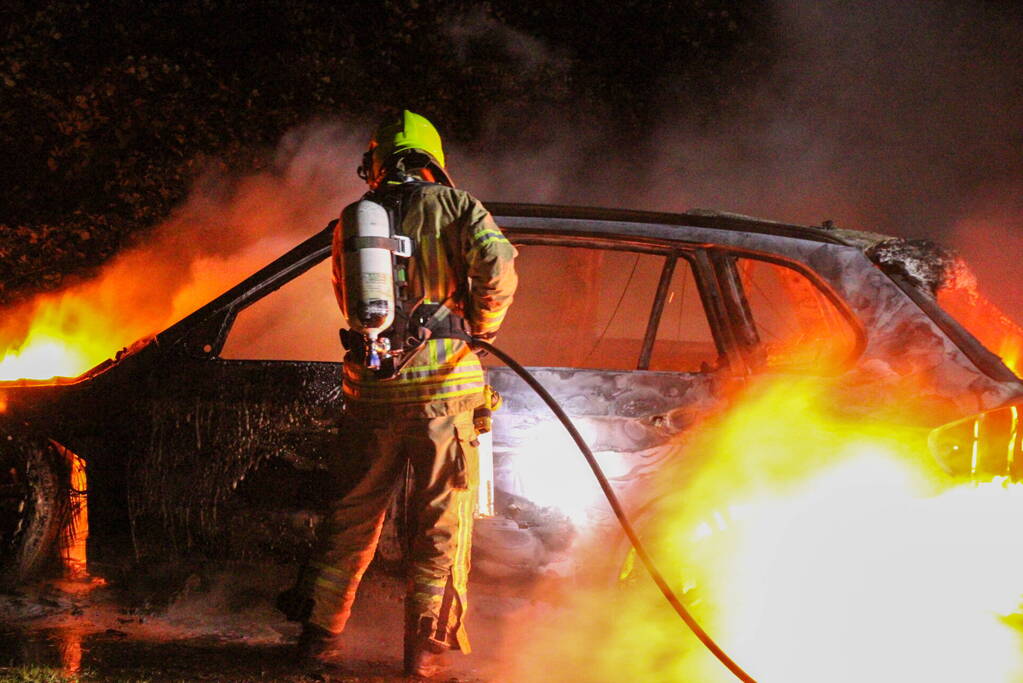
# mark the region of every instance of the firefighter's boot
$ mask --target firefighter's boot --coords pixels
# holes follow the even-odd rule
[[[428,680],[438,679],[448,672],[450,666],[447,653],[450,648],[445,644],[432,638],[433,626],[433,620],[428,617],[423,617],[418,623],[414,622],[406,625],[404,644],[404,671],[407,676]]]
[[[303,622],[310,618],[314,602],[296,586],[278,594],[275,604],[276,609],[284,614],[289,622]]]
[[[298,641],[295,654],[297,663],[300,668],[309,673],[319,673],[340,672],[341,668],[340,662],[341,656],[340,634],[335,634],[311,623],[306,622]]]

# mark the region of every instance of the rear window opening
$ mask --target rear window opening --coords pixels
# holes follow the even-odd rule
[[[573,246],[520,245],[516,266],[521,283],[496,343],[525,366],[613,370],[637,370],[666,258],[663,254]],[[699,371],[716,364],[718,354],[688,261],[678,258],[654,342],[649,369],[680,372]]]
[[[859,347],[859,336],[856,329],[828,296],[804,274],[793,268],[774,262],[752,258],[738,257],[735,262],[744,293],[746,305],[756,333],[758,364],[770,369],[829,374],[841,371]]]

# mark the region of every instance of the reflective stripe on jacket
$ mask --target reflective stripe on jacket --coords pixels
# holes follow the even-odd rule
[[[407,201],[401,231],[415,242],[415,251],[409,266],[409,289],[414,299],[427,303],[443,303],[467,320],[473,335],[497,333],[518,283],[513,264],[517,251],[507,240],[482,204],[466,192],[438,184],[425,184],[418,187]],[[343,377],[343,388],[347,405],[356,410],[378,404],[388,404],[391,410],[410,416],[435,417],[463,412],[481,404],[485,380],[481,363],[465,342],[453,339],[435,339],[427,342],[396,379],[383,381],[376,379],[371,371],[346,356]],[[333,259],[335,291],[341,281],[341,256],[336,238]]]

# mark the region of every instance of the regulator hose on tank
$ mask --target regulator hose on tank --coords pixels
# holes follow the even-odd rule
[[[617,519],[635,552],[666,599],[686,625],[712,654],[735,676],[746,683],[755,683],[754,679],[733,661],[698,623],[680,601],[657,568],[640,540],[612,488],[590,449],[566,413],[547,391],[527,370],[507,354],[488,342],[474,338],[472,342],[474,348],[484,350],[492,354],[512,370],[540,396],[570,434],[588,463]]]

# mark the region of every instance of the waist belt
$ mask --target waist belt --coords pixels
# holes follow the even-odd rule
[[[400,353],[382,359],[379,369],[373,371],[378,380],[394,379],[428,340],[449,338],[462,340],[467,343],[471,341],[467,323],[463,317],[453,312],[442,303],[431,303],[418,305],[407,317],[400,310],[396,313],[395,322],[379,336],[391,339],[391,349]],[[352,353],[355,360],[365,364],[368,352],[363,335],[343,328],[340,333],[342,346]]]
[[[406,323],[404,347],[420,345],[424,341],[431,338],[453,338],[469,342],[470,338],[466,321],[463,317],[453,312],[442,303],[436,304],[421,304],[415,308]],[[392,328],[397,328],[397,323]]]

